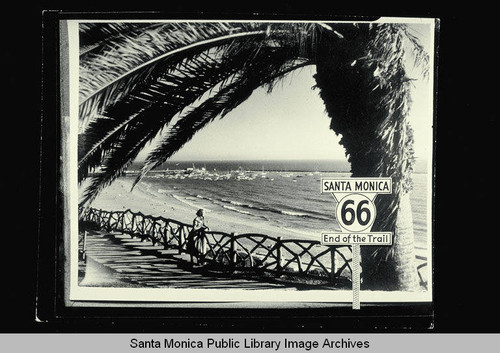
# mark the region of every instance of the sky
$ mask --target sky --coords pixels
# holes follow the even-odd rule
[[[319,96],[319,89],[313,90],[315,66],[308,66],[293,72],[287,77],[268,94],[265,88],[258,89],[243,103],[223,118],[217,119],[200,131],[169,160],[175,161],[188,160],[262,160],[285,159],[345,159],[345,150],[339,143],[341,136],[337,136],[334,131],[329,129],[330,119],[326,114],[323,102]],[[415,141],[415,153],[418,159],[426,159],[430,157],[432,146],[432,80],[422,79],[416,70],[412,70],[412,65],[408,65],[410,77],[418,78],[413,82],[412,98],[413,102],[409,118],[414,129]],[[420,37],[422,43],[428,51],[430,42],[430,27],[426,25],[415,25],[413,33]],[[154,140],[139,156],[139,160],[144,158],[148,150],[155,146]]]

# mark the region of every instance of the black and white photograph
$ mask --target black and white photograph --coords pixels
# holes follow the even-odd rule
[[[375,21],[137,20],[64,20],[61,29],[61,104],[63,148],[61,181],[66,203],[64,230],[66,301],[80,306],[149,303],[157,305],[184,304],[309,306],[338,303],[358,309],[365,303],[433,303],[433,235],[435,44],[436,20],[431,18],[381,18]]]

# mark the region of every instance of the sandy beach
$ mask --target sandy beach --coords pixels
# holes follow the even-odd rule
[[[200,208],[204,208],[206,222],[212,231],[219,231],[229,233],[233,232],[237,234],[248,233],[254,233],[265,234],[274,237],[283,237],[287,239],[310,239],[311,234],[302,234],[285,227],[281,228],[274,226],[263,220],[247,217],[234,217],[227,213],[219,213],[205,207],[202,201],[194,200],[187,202],[180,199],[174,193],[167,191],[161,193],[160,198],[157,190],[153,190],[149,184],[142,182],[137,185],[131,192],[132,178],[123,177],[118,179],[112,184],[101,192],[91,205],[92,207],[109,211],[122,211],[128,209],[134,212],[140,212],[146,215],[160,216],[177,220],[191,225],[196,212]],[[319,241],[320,232],[315,236]]]

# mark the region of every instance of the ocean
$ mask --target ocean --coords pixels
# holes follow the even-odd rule
[[[244,223],[264,224],[279,229],[284,235],[288,232],[296,238],[319,240],[322,231],[339,231],[340,229],[335,219],[335,202],[331,194],[321,194],[321,177],[350,177],[349,164],[345,161],[323,161],[213,161],[167,162],[157,170],[149,174],[141,181],[154,197],[162,198],[166,194],[196,209],[201,208],[206,210],[206,218],[210,221],[210,215],[215,213],[227,215],[236,221],[240,220]],[[413,215],[415,242],[426,248],[428,227],[427,220],[427,173],[413,173],[414,188],[410,195]],[[212,229],[219,231],[245,233],[245,228],[240,229]]]

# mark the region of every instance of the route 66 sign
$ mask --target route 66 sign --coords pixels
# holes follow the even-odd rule
[[[392,232],[370,232],[376,217],[376,207],[374,201],[375,197],[379,194],[385,194],[392,193],[392,178],[349,178],[347,179],[322,179],[322,193],[331,193],[336,200],[337,204],[335,215],[342,231],[341,233],[321,233],[321,243],[324,245],[342,245],[347,244],[352,246],[352,260],[351,264],[352,272],[353,309],[360,310],[360,278],[361,268],[360,245],[392,245]]]
[[[335,212],[336,219],[343,233],[350,233],[352,236],[347,240],[336,242],[338,233],[322,233],[322,243],[326,245],[352,244],[369,245],[390,245],[387,239],[392,238],[384,236],[391,232],[370,232],[376,217],[377,212],[374,200],[378,194],[388,194],[392,193],[392,178],[345,178],[343,179],[322,179],[322,193],[331,193],[338,203]],[[369,235],[367,236],[357,236],[355,235]]]

